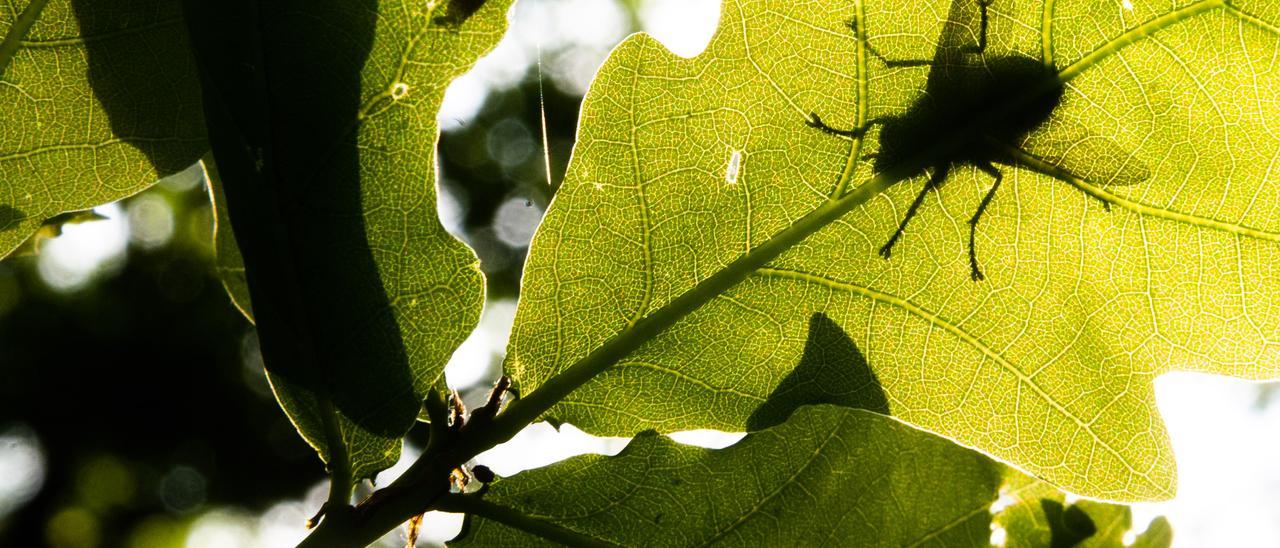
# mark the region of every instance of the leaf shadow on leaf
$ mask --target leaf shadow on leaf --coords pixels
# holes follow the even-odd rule
[[[1040,503],[1048,523],[1051,536],[1050,544],[1051,548],[1069,548],[1077,545],[1095,534],[1097,529],[1091,517],[1082,509],[1074,505],[1065,507],[1061,502],[1047,498],[1042,498]]]
[[[487,0],[449,0],[443,15],[436,16],[433,20],[433,23],[439,24],[451,29],[457,29],[483,6]]]
[[[817,312],[810,316],[806,342],[800,362],[752,414],[747,420],[747,428],[752,431],[768,428],[785,422],[797,408],[805,405],[830,404],[867,410],[886,415],[890,415],[887,397],[878,379],[861,351],[845,331],[833,320],[823,312]]]
[[[275,384],[282,401],[313,407],[311,414],[325,414],[309,397],[329,399],[343,415],[362,429],[381,437],[400,438],[412,424],[420,406],[396,309],[386,291],[366,224],[360,143],[360,122],[379,104],[366,105],[361,76],[373,47],[378,10],[378,0],[338,0],[312,3],[186,2],[186,13],[204,84],[206,116],[228,215],[242,256],[267,371],[285,382]],[[332,33],[334,22],[341,22],[341,34]]]
[[[178,172],[194,163],[207,148],[202,136],[177,134],[185,127],[199,127],[180,118],[199,113],[199,96],[191,69],[192,64],[179,11],[165,0],[133,0],[104,3],[93,0],[72,0],[71,4],[78,22],[88,64],[88,79],[94,97],[106,112],[112,135],[142,152],[161,176]],[[95,184],[97,181],[78,181],[74,184]],[[102,169],[116,169],[114,165]]]
[[[27,217],[24,212],[14,207],[4,204],[0,204],[0,232],[11,230],[17,227],[20,221]]]

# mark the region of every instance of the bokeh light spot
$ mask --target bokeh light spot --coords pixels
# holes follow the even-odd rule
[[[161,501],[168,510],[178,513],[186,513],[198,509],[206,500],[206,481],[203,475],[193,468],[186,466],[175,466],[160,480],[159,493]]]
[[[135,527],[128,536],[126,544],[129,548],[153,548],[181,546],[187,534],[187,528],[185,524],[171,517],[164,515],[154,515],[145,519]]]
[[[46,523],[46,541],[51,548],[76,548],[91,547],[99,545],[100,539],[99,525],[97,516],[87,510],[77,507],[72,507],[61,510]]]
[[[709,43],[719,22],[720,0],[644,0],[639,7],[639,16],[642,28],[675,54],[685,57],[695,57],[703,51]]]
[[[126,245],[129,238],[129,227],[122,209],[117,202],[93,209],[106,219],[63,225],[61,235],[44,242],[41,247],[37,267],[41,279],[50,287],[61,292],[73,292],[83,288],[98,275],[118,270],[124,264]]]
[[[494,215],[494,230],[500,241],[513,248],[522,248],[528,246],[543,215],[543,210],[532,202],[524,198],[517,197],[507,200],[501,204]]]
[[[198,161],[184,170],[159,180],[158,185],[172,192],[177,193],[189,191],[205,184],[206,180],[203,166]]]
[[[250,546],[254,546],[254,523],[251,517],[242,511],[230,509],[219,509],[205,513],[197,518],[191,525],[185,544],[186,548],[218,548]]]
[[[43,485],[46,473],[46,459],[40,443],[35,433],[24,425],[11,426],[0,432],[0,519],[20,507],[36,495]]]
[[[516,119],[508,118],[497,123],[490,129],[486,139],[486,147],[491,157],[503,167],[509,169],[517,167],[528,159],[534,151],[534,142],[529,129],[525,124]]]
[[[163,246],[169,242],[175,232],[175,222],[172,208],[164,196],[152,193],[146,193],[138,196],[129,202],[128,209],[129,233],[130,241],[144,249],[155,249]]]
[[[132,501],[136,492],[136,482],[131,470],[117,458],[109,455],[100,455],[91,459],[80,467],[77,475],[76,488],[80,501],[94,511],[102,512],[112,508],[125,505]]]

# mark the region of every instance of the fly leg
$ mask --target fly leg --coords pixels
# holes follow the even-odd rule
[[[979,268],[976,256],[975,246],[976,228],[979,221],[992,200],[999,187],[1003,177],[1001,172],[990,163],[977,164],[978,169],[994,177],[994,182],[983,198],[970,221],[969,254],[971,269],[971,278],[975,281],[980,281],[985,279]]]
[[[922,203],[927,193],[939,187],[944,180],[950,167],[943,163],[942,165],[936,166],[933,173],[913,202],[895,232],[888,241],[879,249],[879,254],[887,260],[891,257],[892,249],[896,242],[902,235],[908,223],[915,215],[918,209]]]
[[[1106,213],[1111,213],[1111,203],[1105,199],[1095,196],[1091,194],[1085,193],[1087,197],[1092,197],[1100,203]]]
[[[872,46],[856,17],[849,20],[849,28],[868,51],[888,67],[932,67],[934,60],[906,60],[898,61],[887,59]],[[873,125],[884,123],[884,119],[889,117],[875,118],[857,128],[847,129],[840,129],[832,127],[822,120],[817,113],[810,111],[809,118],[804,121],[811,128],[817,128],[829,134],[840,137],[862,138]]]
[[[876,118],[869,121],[861,127],[850,129],[839,129],[828,125],[814,112],[811,111],[805,125],[819,129],[829,134],[837,136],[842,136],[856,139],[863,137],[872,126],[883,123],[884,119],[880,118]]]
[[[906,67],[931,66],[935,63],[932,59],[910,60],[891,60],[887,58],[871,45],[868,38],[861,28],[858,19],[855,18],[847,22],[848,27],[853,31],[855,36],[861,41],[868,52],[889,67],[893,68]]]
[[[978,5],[980,10],[979,31],[978,43],[976,47],[971,49],[967,48],[970,53],[975,53],[979,54],[984,53],[987,46],[987,35],[989,23],[989,17],[988,8],[995,0],[978,0]]]

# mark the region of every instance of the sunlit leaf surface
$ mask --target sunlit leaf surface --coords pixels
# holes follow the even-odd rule
[[[1259,1],[1196,1],[998,0],[991,5],[987,52],[956,55],[949,61],[972,67],[1004,55],[1052,63],[1067,81],[1063,102],[1039,130],[1007,146],[1040,169],[999,166],[1005,178],[977,229],[974,246],[987,280],[970,280],[968,223],[993,178],[967,165],[952,170],[939,190],[928,195],[888,261],[877,255],[927,178],[917,175],[838,217],[764,264],[749,265],[818,213],[838,208],[875,174],[867,155],[880,150],[877,127],[860,140],[834,137],[805,125],[811,111],[841,129],[905,112],[924,92],[931,67],[888,67],[866,44],[890,60],[934,59],[942,42],[974,44],[980,35],[977,3],[971,0],[798,2],[725,0],[718,33],[697,59],[677,58],[645,35],[631,37],[612,54],[587,95],[572,166],[532,245],[507,366],[526,394],[600,348],[640,346],[551,411],[553,416],[599,434],[628,435],[647,428],[744,430],[776,424],[778,411],[814,400],[878,410],[980,449],[1075,493],[1119,501],[1172,497],[1176,473],[1167,434],[1155,410],[1152,380],[1175,368],[1265,379],[1280,373],[1280,89],[1280,5]],[[647,327],[681,299],[705,304],[660,334]],[[746,279],[724,292],[699,286],[732,263]],[[1089,157],[1070,148],[1083,140],[1106,153]],[[855,18],[869,39],[861,42],[847,24]],[[1077,177],[1045,175],[1059,168]]]
[[[1116,546],[1130,527],[1127,507],[1091,502],[1064,507],[1062,492],[975,452],[875,413],[831,406],[805,407],[782,425],[755,433],[727,449],[713,450],[681,445],[651,432],[640,435],[617,457],[585,456],[497,481],[484,495],[459,545],[498,546],[553,544],[585,545],[584,539],[602,545],[637,546],[703,546],[717,544],[753,546],[982,546],[991,538],[995,519],[1007,546],[1072,546],[1081,541],[1093,546]],[[1168,546],[1168,537],[1154,540],[1145,546]]]
[[[1064,493],[1047,484],[1010,470],[1000,492],[1000,497],[991,507],[993,539],[1003,536],[1005,548],[1065,547],[1070,546],[1096,548],[1127,546],[1138,548],[1169,547],[1175,532],[1164,516],[1155,518],[1149,524],[1133,523],[1131,507],[1089,500],[1068,501]]]
[[[310,3],[303,14],[263,7],[260,15],[277,38],[261,43],[266,85],[255,90],[255,80],[221,66],[220,36],[210,37],[208,52],[213,84],[221,87],[232,118],[251,119],[266,104],[275,123],[260,150],[237,148],[238,138],[253,144],[260,119],[243,127],[218,119],[222,133],[213,132],[219,171],[212,186],[218,221],[216,249],[219,272],[238,307],[257,319],[272,384],[281,403],[304,436],[328,459],[332,458],[324,425],[328,398],[339,415],[338,430],[349,450],[355,477],[366,477],[396,462],[402,436],[417,415],[426,389],[443,386],[443,364],[477,321],[483,297],[483,283],[473,253],[441,228],[435,208],[436,115],[446,86],[496,43],[505,29],[508,2],[492,0],[473,12],[441,2]],[[292,290],[307,312],[299,318],[286,298]],[[258,194],[257,180],[268,180],[276,195]],[[291,353],[299,340],[312,340],[313,348]],[[240,210],[232,186],[236,175],[241,181]],[[261,286],[250,304],[256,267]],[[226,139],[227,148],[217,149],[218,138]]]
[[[206,148],[198,82],[192,65],[179,3],[165,0],[17,0],[0,3],[0,165],[0,258],[12,251],[45,220],[65,211],[84,209],[126,197],[193,163]]]

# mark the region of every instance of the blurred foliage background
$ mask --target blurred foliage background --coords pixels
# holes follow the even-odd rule
[[[0,263],[0,546],[50,546],[59,547],[274,546],[295,544],[306,532],[301,526],[326,496],[324,468],[281,413],[265,380],[253,327],[233,308],[213,270],[211,212],[200,170],[191,169],[131,198],[49,224],[17,254]],[[449,230],[475,249],[488,280],[490,301],[476,335],[465,343],[449,366],[450,384],[457,387],[480,386],[498,373],[528,243],[568,164],[583,93],[608,51],[629,33],[645,29],[681,55],[695,55],[710,36],[720,7],[717,0],[520,0],[512,12],[512,28],[497,49],[451,87],[440,115],[441,219]],[[438,544],[456,530],[459,522],[429,517],[420,545]],[[1280,391],[1249,386],[1257,408],[1266,408]],[[415,455],[422,432],[412,432],[399,470]],[[514,456],[527,466],[568,456],[570,448],[555,457]],[[1167,507],[1182,540],[1195,535]],[[404,546],[398,531],[382,539],[387,546]]]
[[[325,496],[324,468],[281,413],[264,378],[253,327],[233,308],[214,272],[211,242],[212,218],[202,174],[194,167],[126,200],[51,222],[18,253],[0,264],[0,546],[208,546],[292,544],[304,534],[301,525]],[[441,217],[449,230],[474,248],[488,277],[490,298],[508,301],[517,295],[521,265],[534,228],[552,195],[544,159],[549,156],[552,181],[559,181],[569,158],[581,98],[596,68],[615,44],[638,27],[646,3],[587,0],[525,0],[514,9],[512,30],[495,52],[452,88],[440,115]],[[488,350],[480,366],[496,367],[501,348]],[[542,118],[545,112],[547,149],[543,148]],[[472,379],[490,376],[477,370]]]

